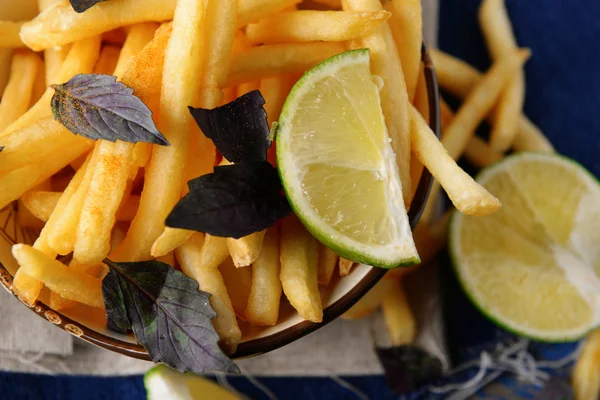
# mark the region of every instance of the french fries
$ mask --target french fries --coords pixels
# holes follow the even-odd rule
[[[70,5],[61,5],[45,10],[32,20],[23,24],[20,33],[21,38],[26,46],[36,51],[62,46],[72,42],[92,37],[119,27],[145,22],[169,20],[173,18],[176,4],[176,0],[145,0],[143,8],[136,0],[120,0],[99,3],[83,13],[76,13]]]
[[[235,267],[247,267],[257,260],[262,249],[264,236],[266,231],[264,230],[239,239],[228,238],[227,241],[228,248],[234,263]]]
[[[391,13],[391,18],[389,24],[399,53],[409,98],[412,102],[415,96],[421,64],[422,29],[422,12],[420,0],[382,0],[384,8]]]
[[[238,0],[238,13],[237,26],[242,27],[247,25],[250,23],[258,21],[271,14],[279,12],[293,6],[301,2],[301,0]]]
[[[20,30],[24,22],[0,21],[0,47],[5,48],[19,48],[24,46],[23,42],[19,35]]]
[[[249,268],[238,268],[234,265],[232,260],[228,257],[219,267],[219,271],[222,276],[228,291],[234,311],[239,319],[245,320],[245,313],[251,288],[253,276],[252,270]]]
[[[7,20],[16,21],[22,21],[31,19],[35,17],[39,12],[38,3],[36,0],[2,0],[2,18]]]
[[[106,45],[102,47],[97,63],[94,68],[94,74],[101,74],[112,75],[117,64],[121,50],[118,47],[110,45]]]
[[[489,142],[494,149],[501,151],[509,150],[518,131],[519,118],[522,113],[525,94],[525,82],[524,73],[521,69],[511,80],[498,103]],[[517,49],[516,39],[503,0],[485,0],[479,8],[479,22],[493,60],[497,61],[504,57],[508,56]]]
[[[256,261],[252,264],[252,276],[250,292],[247,301],[247,306],[244,315],[246,320],[254,325],[263,326],[271,326],[276,324],[279,316],[279,308],[282,291],[282,286],[280,278],[280,263],[279,234],[277,226],[267,229],[260,255]]]
[[[31,52],[16,52],[12,58],[12,62],[10,75],[10,79],[2,95],[2,100],[0,103],[0,133],[14,121],[27,111],[33,93],[33,89],[38,71],[38,56]]]
[[[246,32],[247,37],[252,43],[261,44],[274,44],[292,42],[328,41],[332,42],[356,39],[374,32],[381,24],[390,18],[391,14],[385,11],[366,12],[301,10],[275,14],[262,19],[256,23],[248,25]]]
[[[375,32],[362,38],[359,42],[361,46],[369,48],[371,52],[371,67],[373,74],[380,76],[384,82],[384,86],[380,92],[382,109],[384,114],[388,133],[392,141],[392,147],[396,155],[396,162],[398,166],[402,183],[402,191],[405,203],[408,208],[411,198],[410,155],[410,126],[408,106],[409,100],[405,79],[400,59],[389,24],[386,22]],[[343,9],[349,11],[382,11],[381,3],[377,0],[344,0]]]
[[[253,48],[237,56],[232,60],[227,81],[225,85],[227,87],[250,81],[281,75],[294,74],[301,74],[327,58],[344,51],[344,47],[341,43],[316,42],[314,43],[302,43],[269,45]]]
[[[0,48],[0,93],[3,93],[9,80],[10,76],[11,62],[13,53],[13,49]]]
[[[203,247],[203,236],[200,234],[194,234],[187,242],[175,250],[176,257],[184,272],[187,275],[198,281],[200,290],[211,293],[210,302],[217,315],[212,321],[214,327],[219,335],[222,348],[228,353],[234,353],[241,338],[242,334],[238,324],[233,306],[222,277],[217,268],[204,268],[203,263],[202,249]]]
[[[496,163],[503,158],[503,154],[494,149],[480,138],[476,136],[473,136],[466,149],[464,155],[467,160],[476,167],[483,168]]]
[[[281,262],[281,279],[283,291],[291,304],[304,319],[314,322],[322,322],[323,313],[317,279],[318,271],[318,247],[316,239],[310,235],[295,216],[291,216],[284,219],[281,224],[280,258]]]
[[[410,344],[415,340],[417,331],[415,318],[408,303],[404,289],[400,282],[396,282],[395,287],[386,294],[382,302],[382,310],[387,330],[392,346],[398,346]]]
[[[28,275],[42,282],[55,293],[60,294],[63,298],[76,301],[93,307],[102,308],[104,305],[102,294],[102,284],[100,279],[91,276],[74,270],[51,258],[39,251],[29,246],[21,244],[16,244],[12,249],[13,255],[18,262],[24,272]]]
[[[325,286],[328,286],[338,265],[339,256],[332,250],[323,245],[319,243],[318,279],[318,283]]]
[[[411,138],[415,155],[421,161],[444,188],[456,208],[463,213],[470,215],[487,215],[497,210],[501,205],[498,199],[489,193],[485,188],[474,181],[472,177],[462,170],[450,156],[417,110],[411,104]]]
[[[522,65],[529,58],[530,52],[527,50],[521,50],[513,53],[492,66],[489,71],[485,74],[479,83],[469,94],[450,125],[446,130],[444,137],[442,141],[449,155],[456,160],[461,156],[474,132],[478,125],[490,111],[501,94],[502,90]]]
[[[585,339],[585,343],[573,370],[572,379],[572,384],[576,400],[588,400],[600,398],[600,330],[595,330]]]
[[[350,273],[353,266],[354,266],[354,262],[350,260],[345,259],[341,257],[339,259],[339,273],[341,277],[346,276]]]

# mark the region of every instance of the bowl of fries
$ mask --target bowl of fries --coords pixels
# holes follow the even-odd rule
[[[85,341],[131,357],[153,361],[145,345],[109,318],[116,311],[102,301],[109,289],[101,281],[110,277],[107,258],[126,264],[154,259],[181,275],[180,270],[200,283],[201,290],[212,295],[213,323],[223,350],[233,358],[263,354],[303,337],[345,313],[385,275],[386,270],[345,260],[319,243],[317,298],[321,298],[322,315],[316,320],[306,320],[296,310],[298,300],[283,294],[279,274],[273,274],[271,259],[279,263],[279,237],[269,229],[236,237],[197,234],[178,227],[165,226],[165,222],[176,203],[194,189],[185,183],[228,163],[194,124],[187,110],[211,110],[226,106],[245,95],[260,89],[269,125],[277,121],[289,91],[301,75],[322,61],[351,48],[371,48],[373,69],[405,71],[406,87],[388,90],[381,98],[383,110],[393,110],[395,96],[406,96],[434,134],[439,135],[439,96],[435,72],[427,48],[422,44],[420,16],[406,22],[394,8],[387,10],[368,1],[352,1],[342,10],[339,2],[304,2],[296,0],[225,0],[202,2],[187,0],[153,0],[142,7],[134,0],[109,0],[101,2],[50,2],[30,20],[0,25],[0,47],[12,49],[6,62],[11,70],[0,105],[0,283],[39,316]],[[68,111],[78,84],[90,91],[103,83],[124,96],[137,95],[134,106],[159,116],[157,126],[129,129],[139,136],[150,135],[151,139],[127,142],[127,135],[100,141],[99,129],[85,130]],[[410,175],[408,216],[411,227],[416,225],[424,208],[433,178],[419,161],[403,172]],[[213,265],[189,274],[184,264]],[[403,36],[399,50],[387,47]],[[92,105],[94,96],[83,99]]]

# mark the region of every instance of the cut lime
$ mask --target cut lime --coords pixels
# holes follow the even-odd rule
[[[483,313],[508,330],[534,339],[552,342],[568,341],[578,339],[600,322],[600,186],[593,176],[578,164],[564,157],[549,154],[523,153],[508,158],[482,172],[477,181],[499,198],[503,206],[497,213],[484,217],[471,217],[455,213],[450,226],[450,250],[459,279],[467,294]]]
[[[285,191],[294,211],[311,233],[323,243],[345,258],[371,265],[387,268],[418,263],[419,259],[413,240],[402,196],[401,183],[381,108],[378,88],[370,74],[369,51],[364,49],[345,52],[326,60],[306,73],[293,88],[284,105],[277,130],[277,160]]]
[[[235,395],[209,380],[200,376],[188,373],[183,374],[162,365],[158,365],[146,373],[144,380],[148,400],[203,400],[207,399],[216,400],[240,400],[240,397]]]

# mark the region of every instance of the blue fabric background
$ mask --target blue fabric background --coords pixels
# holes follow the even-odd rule
[[[536,0],[506,0],[519,44],[532,48],[533,56],[526,66],[527,88],[526,113],[546,134],[560,152],[579,161],[596,175],[600,177],[600,123],[596,114],[600,105],[600,56],[597,49],[600,38],[600,1]],[[142,377],[99,378],[87,377],[55,377],[5,373],[0,373],[0,399],[46,399],[50,400],[93,399],[145,399]],[[441,265],[441,273],[448,274],[447,285],[443,288],[445,299],[445,317],[450,321],[447,337],[454,363],[477,357],[481,350],[488,349],[499,340],[510,339],[510,335],[499,330],[478,314],[464,298],[454,283],[446,265]],[[441,0],[439,44],[441,49],[465,59],[481,69],[487,68],[489,62],[476,17],[479,0]],[[261,380],[281,399],[355,399],[353,395],[328,378],[268,378]],[[396,399],[388,390],[383,376],[345,378],[373,399]],[[574,344],[554,345],[536,344],[530,349],[536,356],[556,360],[574,349]],[[266,398],[243,378],[231,378],[230,382],[254,399]],[[518,384],[511,377],[505,376],[500,380],[516,390]],[[520,389],[520,398],[531,398],[535,396],[531,390],[526,392]],[[426,398],[416,393],[410,398]],[[562,376],[568,371],[559,371]]]

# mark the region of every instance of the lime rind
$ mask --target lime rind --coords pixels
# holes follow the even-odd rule
[[[461,287],[469,300],[485,317],[503,329],[514,334],[536,341],[548,343],[563,343],[577,341],[596,328],[600,327],[600,321],[596,321],[583,329],[563,330],[557,332],[541,332],[535,329],[530,329],[500,316],[494,312],[491,306],[477,296],[476,291],[465,274],[461,267],[459,250],[461,246],[459,242],[461,224],[465,216],[455,210],[450,217],[448,242],[450,260]],[[577,161],[559,154],[536,152],[525,152],[512,155],[482,170],[475,180],[484,186],[487,181],[501,170],[508,170],[512,164],[518,163],[522,160],[542,160],[569,166],[578,172],[578,176],[582,177],[590,188],[600,189],[600,181]]]
[[[386,185],[385,189],[388,194],[387,199],[399,199],[399,204],[393,204],[394,210],[391,214],[397,216],[394,222],[399,223],[396,243],[380,245],[370,244],[366,245],[347,236],[330,226],[326,221],[322,220],[306,201],[301,191],[299,181],[296,175],[297,169],[291,156],[288,142],[285,133],[293,119],[296,111],[295,105],[312,89],[313,83],[330,76],[342,68],[356,64],[369,65],[370,54],[368,49],[359,49],[345,52],[327,59],[306,73],[295,85],[289,95],[283,107],[277,128],[277,158],[280,176],[282,180],[284,189],[293,210],[311,234],[324,244],[343,257],[354,261],[387,269],[392,268],[410,266],[420,262],[412,236],[402,199],[399,175],[395,164],[393,151],[388,143],[382,156],[383,161],[387,163],[386,167],[397,181],[399,185]],[[395,191],[391,196],[388,191]]]

